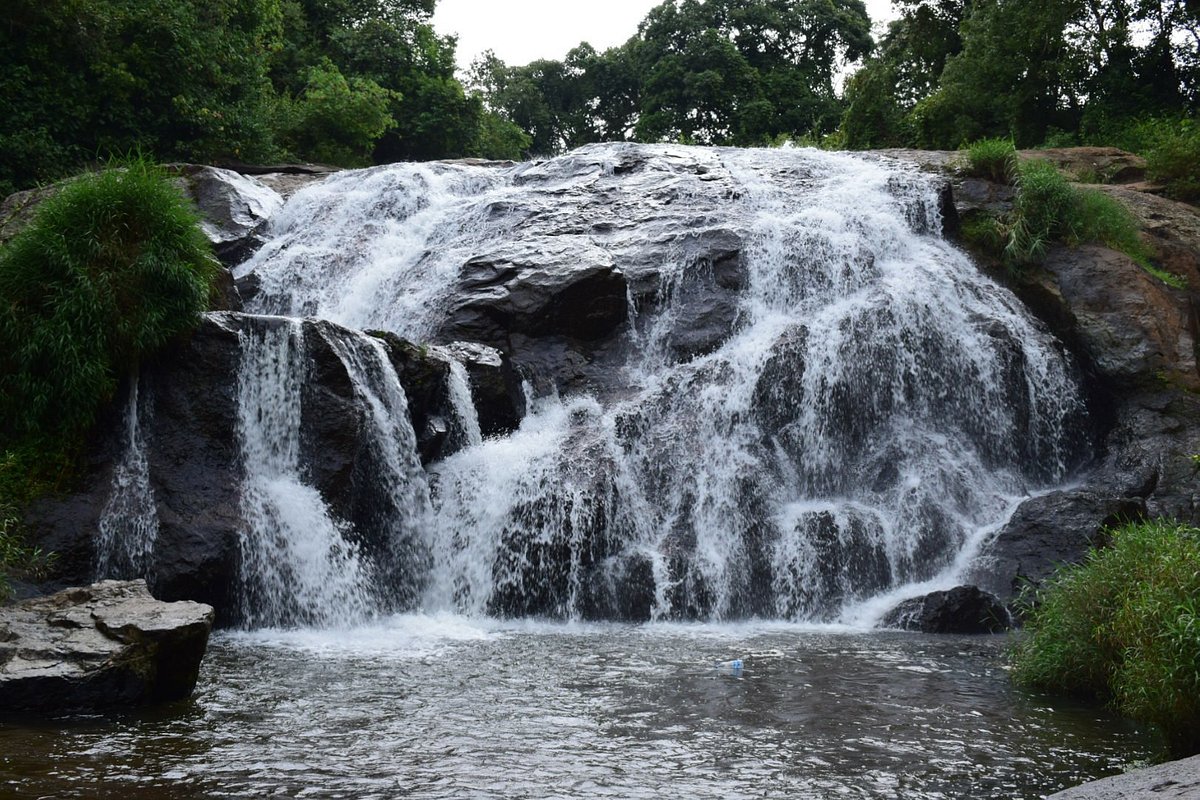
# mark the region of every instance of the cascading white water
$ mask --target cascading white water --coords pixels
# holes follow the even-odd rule
[[[288,319],[275,327],[240,333],[242,357],[238,388],[238,429],[243,461],[242,514],[246,524],[241,532],[242,618],[251,628],[295,624],[326,625],[364,620],[372,610],[369,576],[356,546],[345,538],[344,525],[333,519],[318,491],[304,482],[300,469],[301,384],[305,375],[303,331],[298,321]]]
[[[159,524],[153,490],[150,483],[149,466],[140,424],[141,406],[138,377],[134,375],[130,380],[125,416],[125,447],[114,468],[111,494],[101,513],[96,541],[96,574],[98,579],[149,577],[154,546],[158,536]]]
[[[472,253],[472,238],[464,233],[474,224],[484,230],[487,211],[477,201],[497,185],[501,172],[456,165],[412,164],[341,173],[296,194],[272,220],[274,239],[234,272],[238,278],[253,272],[262,280],[256,310],[266,313],[300,316],[316,316],[353,328],[382,328],[419,341],[426,339],[439,311],[445,288],[455,279],[459,265]]]
[[[364,621],[388,602],[411,603],[413,591],[403,577],[426,559],[430,501],[403,388],[381,340],[347,330],[319,332],[345,369],[362,415],[366,453],[359,491],[372,510],[358,521],[359,531],[347,520],[337,518],[301,466],[302,387],[308,371],[305,327],[298,319],[262,318],[240,334],[242,362],[239,380],[239,433],[243,464],[242,514],[246,522],[241,539],[244,622],[251,627],[301,624],[323,626]],[[368,532],[372,540],[384,542],[383,552],[365,553],[361,542]]]
[[[472,396],[469,376],[465,367],[460,361],[450,358],[449,373],[447,380],[447,393],[454,415],[459,437],[466,446],[475,446],[483,443],[483,437],[478,414]]]
[[[401,166],[343,175],[302,192],[285,207],[275,240],[237,272],[258,274],[260,311],[315,314],[360,327],[385,327],[413,337],[435,331],[466,259],[501,246],[606,249],[617,264],[656,241],[657,299],[632,325],[626,389],[609,399],[543,397],[517,433],[469,447],[434,466],[426,606],[485,613],[643,618],[772,616],[818,620],[848,619],[863,600],[905,584],[954,579],[970,553],[1023,495],[1061,480],[1071,466],[1082,407],[1068,362],[1014,300],[941,238],[936,181],[899,165],[813,151],[704,150],[676,147],[595,146],[555,161],[503,170],[450,166]],[[746,277],[731,334],[714,351],[685,360],[669,346],[697,268],[678,244],[687,225],[737,229]],[[629,152],[644,157],[645,184],[623,184]]]

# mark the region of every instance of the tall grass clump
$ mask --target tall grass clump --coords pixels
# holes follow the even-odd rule
[[[1039,263],[1051,243],[1060,242],[1073,246],[1085,243],[1098,243],[1125,253],[1144,268],[1153,272],[1149,249],[1141,240],[1139,223],[1121,202],[1099,191],[1074,187],[1049,161],[1030,159],[1020,163],[1016,171],[1016,195],[1012,212],[999,223],[1004,241],[1003,256],[1010,266],[1019,267]],[[1161,277],[1168,274],[1161,271],[1153,273]]]
[[[1200,752],[1200,529],[1164,521],[1153,521],[1127,525],[1113,532],[1111,546],[1092,552],[1083,564],[1063,568],[1038,591],[1027,617],[1025,634],[1013,650],[1013,679],[1022,686],[1108,701],[1120,713],[1156,727],[1163,734],[1170,756],[1180,757]]]
[[[120,376],[176,336],[194,327],[210,303],[213,281],[219,267],[198,224],[198,218],[180,192],[158,168],[138,159],[124,165],[74,180],[41,205],[33,222],[0,250],[0,442],[6,451],[18,443],[36,441],[61,443],[81,435],[92,422],[99,407],[113,396]]]
[[[1016,150],[1012,139],[996,138],[978,140],[967,147],[968,174],[998,183],[1009,183],[1016,167]]]

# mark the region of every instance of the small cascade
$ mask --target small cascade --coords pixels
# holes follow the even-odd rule
[[[241,532],[242,618],[247,627],[271,627],[293,625],[327,626],[357,622],[368,618],[375,608],[369,568],[343,522],[334,519],[319,492],[304,482],[300,464],[301,388],[306,372],[303,330],[298,320],[280,320],[278,324],[239,333],[242,351],[238,390],[238,430],[244,469],[241,509],[245,525]]]
[[[419,342],[427,339],[447,298],[446,289],[481,238],[492,233],[487,207],[478,202],[504,178],[500,171],[447,164],[407,164],[341,173],[297,193],[271,221],[273,239],[233,274],[239,278],[254,273],[260,285],[251,307],[260,313],[320,317],[351,328],[383,328]],[[488,233],[472,236],[472,230]]]
[[[403,597],[426,607],[484,614],[633,619],[726,619],[756,616],[819,621],[844,620],[866,600],[908,585],[950,583],[1019,497],[1057,485],[1086,456],[1076,372],[1059,345],[1004,291],[941,237],[937,181],[910,168],[877,160],[806,150],[718,150],[669,146],[595,145],[549,161],[502,169],[449,165],[405,165],[344,174],[299,192],[277,216],[275,239],[237,272],[259,278],[256,311],[317,315],[356,327],[387,329],[417,339],[437,331],[461,291],[477,303],[521,271],[546,270],[545,252],[566,264],[621,264],[632,309],[618,391],[537,398],[518,432],[484,440],[464,367],[452,363],[447,389],[463,448],[432,466],[429,485],[410,455],[382,469],[402,492],[383,507],[417,509],[394,529],[408,566],[387,581],[305,489],[288,443],[298,427],[302,345],[298,329],[246,343],[242,412],[253,536],[262,555],[248,559],[260,597],[292,586],[292,607],[327,607],[320,593],[337,595],[361,615],[376,601],[368,586],[401,583]],[[392,420],[403,415],[403,391],[393,390],[377,345],[363,339],[336,348],[373,416],[380,463],[414,449]],[[300,536],[314,537],[311,575],[301,576],[282,551]],[[495,271],[460,272],[471,258]],[[308,620],[294,611],[264,621]]]
[[[463,446],[475,446],[484,442],[478,414],[472,396],[469,376],[465,367],[459,360],[451,358],[447,383],[447,393],[454,415],[454,419],[457,435]]]
[[[150,483],[149,466],[139,418],[144,414],[142,395],[139,391],[139,380],[136,374],[129,380],[129,393],[125,411],[125,445],[121,456],[114,469],[111,494],[101,513],[96,541],[96,575],[98,579],[117,579],[148,578],[159,525],[153,489]]]
[[[417,438],[411,424],[406,395],[382,342],[373,336],[346,331],[345,338],[331,338],[330,343],[349,373],[357,399],[365,409],[367,464],[360,483],[364,485],[362,505],[370,510],[358,520],[358,538],[383,543],[381,552],[375,555],[375,590],[385,603],[397,608],[410,608],[415,604],[428,571],[429,556],[426,532],[430,523],[431,506],[428,483],[417,452]]]

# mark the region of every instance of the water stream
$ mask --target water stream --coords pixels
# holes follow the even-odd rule
[[[996,530],[1022,497],[1057,485],[1081,459],[1082,406],[1071,363],[1014,299],[940,236],[939,187],[934,179],[899,165],[814,151],[762,150],[593,146],[553,161],[504,169],[451,165],[400,165],[335,176],[292,197],[276,221],[273,240],[237,272],[259,280],[256,311],[319,316],[354,327],[381,327],[418,339],[434,335],[456,309],[461,264],[481,254],[501,252],[514,264],[550,253],[560,262],[623,264],[631,284],[653,284],[652,297],[634,301],[619,392],[542,395],[518,432],[484,442],[470,413],[455,413],[462,451],[431,466],[425,545],[433,560],[417,608],[468,613],[593,618],[721,620],[752,617],[845,622],[862,617],[872,598],[909,585],[952,586],[984,538]],[[677,343],[707,323],[694,304],[723,281],[738,284],[728,332],[709,351],[681,355]],[[741,241],[737,276],[695,257],[689,240],[716,226]],[[452,364],[448,389],[456,409],[471,401],[464,370]]]

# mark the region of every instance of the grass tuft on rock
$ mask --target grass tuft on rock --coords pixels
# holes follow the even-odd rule
[[[1026,631],[1013,650],[1013,678],[1020,686],[1108,701],[1118,712],[1161,730],[1172,758],[1200,753],[1200,529],[1161,520],[1126,525],[1112,532],[1111,546],[1092,552],[1083,564],[1063,568],[1036,593],[1027,616]]]
[[[99,408],[114,395],[120,377],[176,336],[193,328],[210,303],[213,281],[219,269],[193,210],[181,193],[158,168],[140,159],[74,180],[41,205],[33,222],[0,250],[0,444],[9,445],[31,439],[64,441],[77,437],[90,426]]]
[[[978,140],[967,147],[968,173],[973,176],[983,178],[996,183],[1010,183],[1015,172],[1017,160],[1015,145],[1011,139],[999,138]]]

